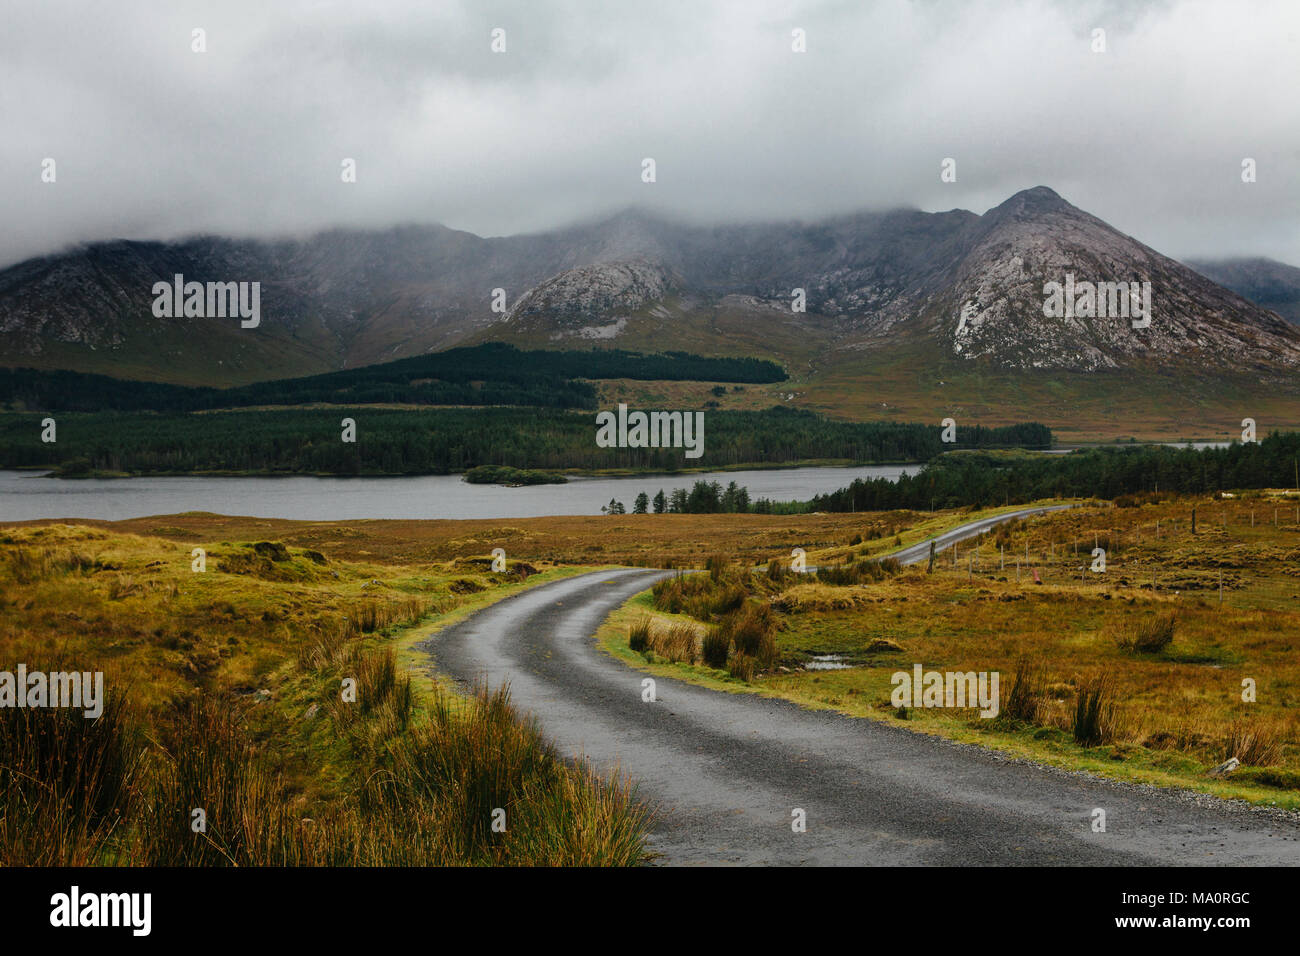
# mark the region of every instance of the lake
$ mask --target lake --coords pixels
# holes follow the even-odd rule
[[[920,465],[851,467],[813,467],[616,478],[571,478],[567,484],[512,488],[464,483],[458,475],[407,477],[153,477],[64,480],[42,477],[41,473],[0,471],[0,522],[52,518],[84,518],[114,520],[201,510],[229,515],[306,520],[478,518],[490,519],[595,514],[614,497],[630,511],[637,493],[644,491],[652,498],[657,491],[691,486],[697,480],[718,481],[725,487],[729,481],[748,487],[751,499],[803,500],[842,488],[856,478],[883,477],[895,481],[902,473],[915,474]]]

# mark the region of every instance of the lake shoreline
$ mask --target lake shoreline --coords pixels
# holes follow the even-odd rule
[[[312,520],[471,518],[507,519],[567,515],[595,515],[614,498],[630,508],[637,494],[690,488],[696,481],[734,482],[747,488],[752,500],[803,501],[838,490],[860,477],[893,479],[919,470],[919,465],[849,465],[613,476],[579,475],[562,484],[508,486],[465,482],[460,475],[397,476],[275,475],[157,475],[60,481],[28,480],[50,476],[49,470],[0,470],[0,522],[62,518],[113,520],[196,511],[255,517]]]

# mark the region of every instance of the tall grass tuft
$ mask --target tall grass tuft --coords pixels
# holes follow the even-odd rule
[[[430,602],[427,598],[411,596],[404,596],[396,598],[388,599],[377,597],[365,600],[348,609],[347,616],[360,632],[368,634],[384,630],[391,626],[402,626],[416,623],[430,610]]]
[[[1042,666],[1026,657],[1018,659],[1011,687],[1006,701],[1000,709],[999,717],[1009,720],[1032,725],[1037,724],[1041,716],[1045,697],[1044,689],[1045,677]]]
[[[652,619],[648,616],[643,616],[630,626],[628,641],[630,649],[638,653],[642,653],[648,648],[652,626]]]
[[[654,652],[671,661],[695,664],[699,657],[699,644],[696,626],[686,621],[677,621],[668,627],[652,631],[650,646]]]
[[[1117,707],[1114,699],[1112,682],[1108,674],[1101,674],[1080,688],[1076,704],[1073,732],[1075,741],[1086,748],[1112,742],[1116,738],[1117,722]]]
[[[747,586],[750,582],[740,580],[739,573],[733,569],[728,575],[715,580],[710,575],[694,574],[689,575],[683,574],[657,582],[652,589],[653,602],[656,609],[669,613],[684,613],[703,621],[708,621],[712,616],[727,613],[739,607],[748,595]],[[746,571],[745,575],[750,578],[754,577]]]
[[[401,808],[436,805],[439,833],[458,859],[472,862],[544,865],[631,865],[643,859],[646,812],[636,804],[632,790],[619,778],[602,778],[586,767],[570,768],[560,761],[533,719],[520,716],[511,705],[508,686],[492,691],[480,686],[468,702],[436,691],[428,722],[416,724],[392,746],[392,774],[375,778],[371,800],[381,796],[389,806]],[[504,822],[504,832],[493,828],[494,819]]]
[[[793,572],[778,560],[776,558],[769,560],[766,571],[766,575],[769,581],[777,585],[782,585],[788,578],[792,576]]]
[[[820,566],[815,576],[817,582],[829,585],[844,586],[878,582],[897,574],[901,568],[896,559],[886,558],[878,561],[870,560],[837,565]]]
[[[728,664],[729,675],[747,683],[752,681],[756,672],[755,661],[753,657],[742,652],[738,651],[732,655]]]
[[[303,862],[304,850],[299,841],[282,782],[270,770],[228,706],[201,695],[179,705],[160,740],[141,825],[136,828],[132,854],[136,861],[156,866],[286,865]],[[203,830],[196,829],[195,810],[203,810]]]
[[[1276,726],[1253,720],[1234,720],[1229,729],[1224,747],[1225,759],[1235,757],[1244,765],[1262,767],[1274,766],[1281,756],[1281,738]]]
[[[1118,643],[1121,649],[1133,652],[1149,654],[1159,653],[1174,640],[1176,625],[1176,615],[1172,612],[1165,612],[1140,620],[1132,632],[1121,635]]]
[[[100,717],[88,720],[81,710],[60,708],[0,708],[0,866],[78,866],[112,862],[111,842],[128,811],[130,793],[139,773],[141,745],[130,727],[127,705],[121,694],[109,694]]]
[[[719,635],[735,648],[736,656],[746,656],[757,670],[767,670],[774,666],[777,658],[777,648],[775,638],[775,624],[770,606],[757,601],[746,601],[740,608],[723,618],[718,628]]]
[[[702,647],[702,659],[706,665],[720,669],[726,667],[731,644],[730,635],[718,625],[709,629],[703,638]]]

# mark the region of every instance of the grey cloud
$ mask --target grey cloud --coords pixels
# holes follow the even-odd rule
[[[1261,254],[1300,264],[1300,126],[1291,102],[1300,60],[1300,8],[1287,0],[1234,3],[857,2],[449,3],[156,3],[126,0],[94,6],[55,2],[12,9],[0,38],[0,209],[0,262],[6,263],[76,242],[114,237],[171,238],[205,231],[245,236],[299,234],[335,225],[366,227],[429,221],[496,235],[561,225],[633,203],[692,220],[808,219],[866,208],[987,209],[1022,187],[1040,184],[1175,257]],[[941,184],[938,165],[945,156],[957,159],[958,182]],[[58,183],[40,183],[40,161],[49,155],[58,162]],[[207,29],[208,53],[190,53],[191,28]],[[342,158],[358,160],[359,182],[339,182]],[[1258,183],[1240,183],[1242,158],[1259,161]],[[492,28],[507,30],[508,53],[489,52]],[[656,159],[658,183],[640,182],[640,161]],[[1094,27],[1108,31],[1105,55],[1088,49]],[[791,53],[790,33],[806,29],[808,53]]]

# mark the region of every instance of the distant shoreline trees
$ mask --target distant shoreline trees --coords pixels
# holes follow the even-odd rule
[[[715,513],[794,514],[816,512],[856,512],[945,509],[1027,503],[1048,498],[1097,498],[1113,500],[1155,491],[1179,494],[1204,494],[1235,489],[1300,488],[1300,433],[1274,433],[1260,442],[1201,449],[1143,446],[1079,450],[1066,455],[1032,455],[1002,456],[970,451],[936,457],[916,474],[893,480],[885,478],[857,479],[843,489],[805,501],[750,500],[748,489],[731,481],[725,489],[716,481],[697,480],[691,488],[677,487],[667,496],[662,488],[654,496],[654,513],[708,514]]]

